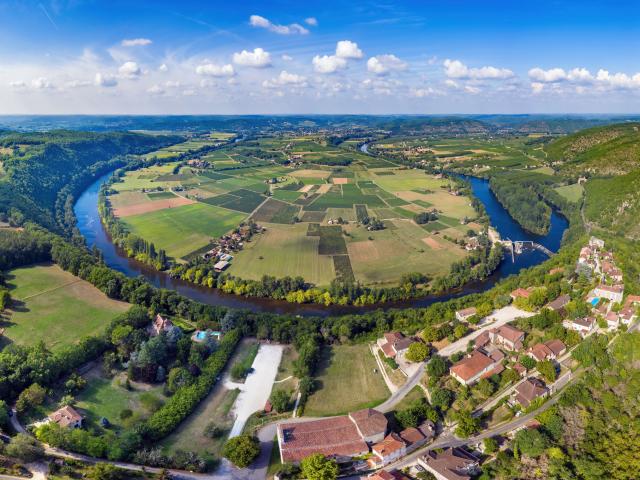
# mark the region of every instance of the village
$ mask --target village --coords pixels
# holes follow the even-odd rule
[[[247,224],[242,224],[230,234],[226,234],[211,243],[212,248],[203,254],[202,258],[214,263],[214,270],[219,273],[228,268],[233,258],[233,254],[243,249],[245,242],[250,241],[254,234],[262,233],[267,229],[251,221]]]

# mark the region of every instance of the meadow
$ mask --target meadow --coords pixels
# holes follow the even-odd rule
[[[42,341],[52,350],[75,343],[83,337],[100,333],[105,329],[112,319],[129,308],[128,304],[110,299],[99,290],[91,285],[54,265],[40,264],[12,270],[6,273],[6,278],[14,303],[7,316],[2,319],[1,325],[5,330],[2,343],[15,343],[19,345],[32,345]]]

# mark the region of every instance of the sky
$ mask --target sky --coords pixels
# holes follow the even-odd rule
[[[0,0],[0,114],[316,114],[331,113],[378,114],[509,113],[640,113],[640,1],[467,0],[413,1],[241,1]]]

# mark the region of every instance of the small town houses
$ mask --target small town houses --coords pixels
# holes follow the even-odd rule
[[[229,265],[233,258],[233,254],[243,249],[245,243],[251,240],[254,233],[262,233],[265,229],[259,225],[255,224],[249,225],[242,225],[232,233],[224,235],[212,243],[212,248],[202,255],[204,259],[214,262],[214,270],[217,272],[223,272]]]

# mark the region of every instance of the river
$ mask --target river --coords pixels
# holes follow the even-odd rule
[[[179,279],[173,279],[167,274],[159,271],[128,257],[112,243],[100,220],[97,203],[100,186],[109,178],[110,173],[101,177],[88,187],[77,200],[74,209],[78,222],[77,226],[85,238],[88,246],[95,246],[102,252],[106,265],[131,277],[142,275],[154,286],[174,290],[185,296],[207,304],[236,308],[243,308],[258,312],[267,312],[308,316],[324,316],[351,313],[360,313],[379,308],[401,308],[424,307],[439,301],[443,301],[468,294],[482,292],[492,287],[497,281],[522,269],[541,263],[547,258],[545,254],[537,250],[526,250],[515,258],[514,263],[508,254],[493,274],[483,281],[469,284],[458,290],[444,294],[419,297],[403,301],[365,307],[343,306],[324,306],[312,304],[294,304],[283,301],[239,296],[224,293],[216,289],[201,287]],[[483,203],[490,218],[490,222],[503,239],[534,241],[555,252],[559,249],[563,233],[568,226],[568,221],[554,211],[551,218],[551,227],[549,233],[543,236],[533,234],[526,231],[515,222],[490,191],[488,181],[468,176],[474,195]]]

